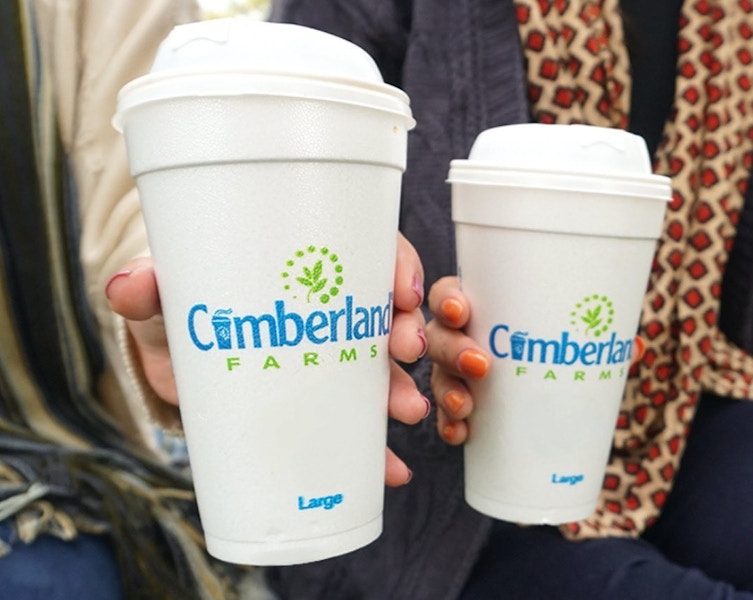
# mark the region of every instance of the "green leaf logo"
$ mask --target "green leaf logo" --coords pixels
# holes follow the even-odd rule
[[[286,262],[286,267],[282,274],[284,282],[284,290],[294,292],[294,298],[298,298],[297,292],[305,292],[306,302],[318,301],[322,304],[327,304],[334,297],[340,293],[340,288],[344,282],[343,273],[343,268],[339,261],[339,257],[326,247],[319,247],[311,245],[304,250],[295,251],[294,257]]]
[[[575,309],[570,314],[570,323],[576,330],[581,331],[587,336],[592,335],[595,337],[599,337],[608,331],[613,322],[613,318],[615,313],[613,303],[607,296],[596,294],[584,298],[583,300],[575,305]]]

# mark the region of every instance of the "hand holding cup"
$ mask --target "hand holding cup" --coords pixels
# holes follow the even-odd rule
[[[153,265],[150,258],[143,257],[132,260],[110,278],[105,289],[112,309],[124,318],[146,380],[161,400],[177,406],[179,402]],[[389,416],[408,425],[417,423],[428,415],[429,402],[418,390],[414,380],[394,362],[412,363],[426,352],[427,345],[424,331],[425,321],[420,309],[423,297],[423,268],[415,250],[402,234],[398,234],[398,246],[395,273],[393,325],[389,342],[390,354],[393,360],[391,371],[389,399]],[[385,471],[385,484],[393,487],[406,484],[412,476],[410,468],[387,447]]]
[[[491,367],[491,361],[488,355],[477,342],[463,332],[471,316],[471,306],[460,288],[458,277],[448,276],[437,281],[431,288],[428,296],[429,308],[434,317],[426,327],[429,344],[428,353],[432,361],[431,388],[437,407],[437,427],[440,437],[452,445],[460,445],[468,439],[468,425],[466,420],[473,410],[473,398],[466,382],[469,378],[477,380],[485,378]]]
[[[480,512],[503,520],[539,524],[555,524],[583,519],[595,510],[630,363],[636,353],[635,336],[656,243],[670,195],[669,179],[652,174],[645,141],[624,131],[579,125],[523,124],[490,129],[479,134],[468,158],[451,161],[449,177],[461,292],[452,280],[440,281],[430,295],[430,306],[438,317],[430,328],[430,354],[437,363],[432,382],[440,404],[440,434],[451,443],[464,442],[466,501]]]
[[[199,509],[209,554],[224,560],[248,564],[292,564],[328,558],[367,545],[381,533],[387,414],[413,422],[426,413],[427,403],[389,357],[413,361],[425,348],[418,314],[406,317],[403,311],[415,311],[419,299],[412,290],[417,258],[407,284],[395,280],[401,177],[406,164],[407,133],[414,125],[406,93],[384,83],[373,59],[351,42],[311,29],[239,18],[193,23],[176,28],[161,45],[151,72],[121,89],[114,125],[123,131],[131,170],[139,190],[166,332]],[[408,468],[388,456],[387,481],[398,484],[410,478]],[[159,359],[153,379],[171,393],[169,362]],[[388,401],[395,392],[414,396],[408,404]],[[140,334],[160,342],[149,325]],[[413,297],[407,302],[402,292],[407,286]]]

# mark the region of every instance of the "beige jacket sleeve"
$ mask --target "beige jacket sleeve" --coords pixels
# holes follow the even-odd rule
[[[81,223],[81,259],[83,263],[88,297],[101,331],[106,357],[110,366],[101,383],[104,396],[116,417],[149,440],[150,425],[145,404],[145,387],[138,385],[139,375],[129,358],[124,323],[110,311],[104,292],[106,281],[129,259],[149,252],[134,182],[129,174],[122,136],[112,128],[111,120],[116,109],[117,93],[125,83],[148,71],[159,43],[176,24],[198,19],[198,10],[193,0],[30,0],[38,31],[40,55],[51,77],[63,146],[72,166],[77,189]],[[177,414],[161,401],[152,405],[165,413],[158,416],[162,421],[177,420]]]

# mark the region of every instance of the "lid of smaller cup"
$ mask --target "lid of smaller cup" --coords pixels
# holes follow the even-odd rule
[[[511,169],[554,171],[567,173],[637,175],[651,174],[651,165],[646,145],[642,138],[623,130],[585,125],[552,125],[532,123],[499,127],[486,130],[477,137],[468,158],[471,163],[494,164]]]
[[[458,159],[451,162],[448,181],[452,183],[490,184],[532,187],[540,186],[587,191],[610,190],[668,199],[669,178],[653,174],[649,154],[644,140],[639,136],[619,129],[577,124],[571,125],[526,123],[492,128],[479,133],[467,159]]]
[[[127,84],[118,94],[118,114],[113,122],[119,128],[123,113],[133,107],[150,102],[190,96],[257,94],[306,97],[365,106],[403,115],[413,125],[408,96],[401,90],[385,83],[376,64],[369,54],[357,45],[339,37],[310,28],[291,24],[266,22],[243,16],[184,24],[175,27],[159,47],[150,73]]]

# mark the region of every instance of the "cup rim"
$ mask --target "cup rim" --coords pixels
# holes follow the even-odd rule
[[[415,124],[411,113],[409,96],[402,90],[387,83],[297,71],[282,71],[269,69],[226,66],[217,68],[178,68],[146,74],[128,83],[119,90],[117,98],[117,111],[112,121],[116,128],[122,130],[122,114],[137,106],[157,101],[195,97],[221,97],[251,95],[274,95],[325,100],[363,106],[398,114],[409,120],[411,129]],[[202,89],[196,89],[197,80],[201,80],[207,85]],[[302,86],[310,83],[313,89],[306,91]]]
[[[476,161],[465,159],[457,159],[450,162],[450,169],[446,182],[452,184],[479,185],[501,185],[507,187],[516,187],[556,189],[575,191],[586,193],[595,192],[599,193],[608,192],[615,195],[639,195],[643,197],[652,197],[660,201],[668,202],[671,198],[671,179],[663,175],[651,173],[636,173],[572,171],[545,169],[509,167],[489,161]],[[606,188],[618,182],[624,185],[624,190],[617,187]]]

